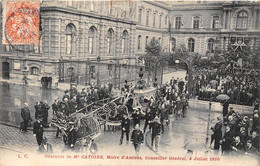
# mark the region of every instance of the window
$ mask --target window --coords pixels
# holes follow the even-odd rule
[[[107,35],[107,53],[109,54],[113,52],[113,48],[112,50],[113,46],[113,37],[114,31],[111,29],[109,29]]]
[[[112,71],[113,67],[112,64],[108,64],[108,66],[109,76],[112,77]]]
[[[208,42],[208,50],[210,53],[214,53],[214,39],[209,39]]]
[[[31,67],[31,75],[38,75],[39,73],[39,68],[37,67]]]
[[[175,38],[172,38],[171,41],[171,50],[174,51],[176,47],[176,42]]]
[[[199,27],[199,23],[200,17],[197,16],[193,18],[193,29],[198,29]]]
[[[153,20],[153,27],[155,27],[156,17],[156,13],[154,13]]]
[[[123,53],[127,53],[128,39],[128,32],[126,30],[123,32],[122,41],[122,51]]]
[[[141,35],[139,35],[138,38],[138,46],[137,47],[139,51],[141,48]]]
[[[74,44],[73,40],[76,32],[75,32],[76,30],[74,25],[72,24],[68,24],[66,28],[66,54],[72,54],[73,48],[73,44]]]
[[[148,11],[147,10],[146,17],[146,26],[150,25],[149,24],[149,16],[150,12]]]
[[[95,66],[90,66],[90,77],[91,79],[95,79]]]
[[[41,53],[42,53],[42,37],[41,35],[39,42],[39,44],[38,45],[34,45],[34,53],[38,54]]]
[[[112,1],[109,1],[109,6],[108,4],[109,8],[109,11],[108,11],[111,16],[112,12]]]
[[[142,9],[140,7],[139,12],[138,19],[138,23],[140,23],[141,24],[142,19],[141,21],[142,17]]]
[[[193,38],[190,38],[188,41],[188,51],[190,52],[194,52],[194,50],[195,42]]]
[[[95,50],[94,48],[95,44],[94,45],[95,38],[95,34],[96,30],[95,27],[91,27],[88,32],[88,53],[90,54],[94,54]]]
[[[167,15],[165,18],[165,25],[167,25],[168,19]]]
[[[245,11],[240,11],[237,16],[237,19],[236,28],[241,29],[246,29],[247,28],[248,20],[248,13]]]
[[[92,0],[90,0],[90,10],[93,11],[94,11],[94,1]]]
[[[146,38],[145,44],[147,47],[149,40],[148,42],[149,38],[147,35]]]
[[[220,22],[219,17],[219,16],[213,16],[213,21],[212,28],[215,29],[219,28],[219,22],[220,24],[219,20]]]
[[[5,51],[7,52],[11,52],[12,51],[12,47],[8,44],[6,44],[5,47]]]
[[[159,20],[159,28],[161,28],[161,21],[162,15],[160,15]]]
[[[181,21],[181,17],[176,17],[175,20],[175,28],[177,29],[181,28],[181,23],[182,25]]]

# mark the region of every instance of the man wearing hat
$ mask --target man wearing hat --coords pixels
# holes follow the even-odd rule
[[[34,121],[33,128],[33,134],[36,138],[37,142],[39,146],[42,144],[43,136],[43,130],[42,117],[37,117],[37,119],[35,123]]]
[[[159,139],[160,134],[161,130],[161,126],[159,117],[157,115],[154,119],[152,126],[152,137],[151,146],[153,149],[153,144],[155,140],[155,149],[156,153],[158,151]]]
[[[39,148],[39,152],[42,153],[50,153],[48,154],[53,153],[52,145],[50,143],[49,144],[47,139],[48,138],[44,137],[42,143]]]
[[[21,114],[23,121],[23,126],[22,131],[27,132],[27,127],[30,120],[31,120],[30,111],[28,107],[28,103],[24,103],[24,106],[21,110]]]
[[[123,119],[121,123],[121,131],[120,146],[123,142],[124,132],[126,135],[126,139],[128,144],[129,138],[129,133],[130,123],[130,119],[129,119],[127,114],[124,114],[123,117]]]
[[[64,91],[65,95],[64,93],[62,100],[64,101],[65,98],[70,99],[69,92],[70,91],[66,90]]]

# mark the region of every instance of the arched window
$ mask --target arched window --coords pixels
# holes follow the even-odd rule
[[[96,28],[92,26],[89,30],[88,33],[88,50],[89,54],[94,54],[95,52],[95,40]]]
[[[171,50],[174,51],[176,47],[176,42],[175,38],[172,38],[171,41]]]
[[[140,23],[141,25],[142,13],[142,8],[140,8],[139,11],[138,19],[138,23]]]
[[[159,20],[159,28],[161,28],[161,23],[162,15],[160,15]]]
[[[146,26],[150,25],[149,24],[149,19],[150,11],[147,11],[146,16]]]
[[[154,13],[153,18],[153,27],[155,27],[156,19],[156,13]]]
[[[66,27],[66,54],[72,54],[73,52],[73,47],[75,43],[74,41],[75,39],[74,40],[76,33],[76,29],[74,25],[72,24],[68,24]]]
[[[167,25],[168,21],[168,17],[166,15],[165,20],[165,25]]]
[[[31,75],[37,75],[41,72],[40,71],[38,67],[31,67]]]
[[[69,67],[67,70],[67,75],[70,76],[74,75],[74,68],[73,67]]]
[[[188,41],[188,51],[190,52],[194,52],[194,50],[195,42],[193,38],[190,38]]]
[[[141,35],[139,35],[138,38],[138,46],[137,47],[139,51],[141,48]]]
[[[113,52],[113,37],[114,33],[113,29],[110,28],[107,33],[107,53],[109,54]]]
[[[145,43],[147,47],[149,41],[149,37],[147,35],[146,37],[146,40]]]
[[[236,27],[238,29],[246,29],[248,25],[248,13],[247,12],[243,10],[244,11],[240,11],[237,16],[237,20]]]
[[[122,51],[123,53],[127,53],[128,49],[127,51],[128,46],[127,48],[128,44],[128,32],[126,30],[123,32],[122,39]]]
[[[208,42],[208,50],[210,53],[214,53],[214,39],[209,39]]]

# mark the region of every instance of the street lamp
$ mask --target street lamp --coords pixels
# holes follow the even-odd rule
[[[97,58],[98,66],[97,79],[97,86],[99,86],[99,82],[100,82],[99,78],[99,74],[100,70],[99,72],[99,67],[101,59],[101,58],[98,54]]]
[[[210,95],[209,109],[208,116],[207,130],[206,143],[207,146],[209,139],[210,123],[210,116],[211,112],[212,100],[212,92]]]

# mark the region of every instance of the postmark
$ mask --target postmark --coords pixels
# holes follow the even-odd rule
[[[3,39],[3,44],[8,44],[12,46],[17,45],[38,45],[39,43],[39,22],[40,16],[39,12],[40,2],[38,1],[17,1],[5,0],[3,6],[4,4],[3,23],[3,30],[4,28],[3,34],[4,38]]]

